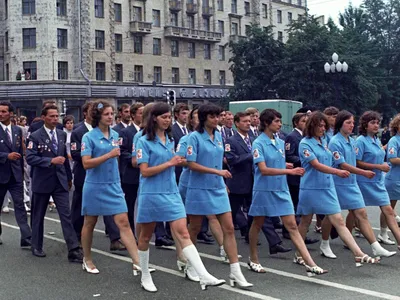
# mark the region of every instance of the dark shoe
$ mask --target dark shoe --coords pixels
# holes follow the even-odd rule
[[[247,236],[248,232],[247,226],[245,227],[240,228],[241,237],[244,238]]]
[[[166,237],[163,237],[156,239],[155,244],[156,247],[169,247],[174,245],[174,241],[172,241],[166,238]]]
[[[286,239],[290,239],[288,240],[292,239],[290,238],[290,234],[287,232],[282,232],[282,237]]]
[[[27,239],[21,239],[20,243],[20,247],[23,248],[30,248],[31,246],[31,239],[29,238],[25,238]]]
[[[280,253],[284,253],[288,252],[292,250],[291,248],[286,248],[280,244],[276,244],[278,245],[275,245],[269,248],[269,251],[271,255],[274,254]]]
[[[111,252],[118,251],[125,251],[126,249],[126,248],[120,240],[114,240],[116,241],[112,241],[110,245],[110,250]]]
[[[33,255],[39,257],[46,257],[46,255],[44,251],[42,250],[32,248],[31,250]]]
[[[212,238],[214,236],[209,232],[205,232],[205,233],[208,237]]]
[[[214,239],[208,236],[207,234],[203,233],[199,233],[197,237],[197,241],[201,243],[209,244],[213,244],[214,243]]]
[[[315,239],[306,237],[304,242],[305,242],[306,245],[318,243],[316,242],[319,242],[319,239]]]
[[[78,263],[83,263],[83,255],[82,251],[78,248],[77,248],[69,251],[68,256],[68,260],[69,262]]]

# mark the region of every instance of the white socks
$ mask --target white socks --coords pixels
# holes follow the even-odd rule
[[[138,250],[139,262],[141,269],[142,277],[142,281],[145,281],[149,279],[150,278],[151,280],[151,276],[149,270],[149,265],[148,267],[149,261],[149,250],[145,251]]]

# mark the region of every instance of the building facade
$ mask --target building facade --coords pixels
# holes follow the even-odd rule
[[[93,97],[91,90],[92,83],[111,85],[116,89],[131,86],[170,88],[176,89],[178,99],[185,100],[180,89],[187,88],[197,90],[197,94],[207,95],[207,90],[223,90],[222,94],[233,85],[233,78],[229,68],[230,51],[228,43],[246,36],[246,28],[252,24],[263,26],[274,25],[274,32],[277,38],[283,41],[287,39],[285,30],[288,24],[306,12],[306,0],[150,0],[0,0],[0,79],[7,82],[26,81],[23,86],[39,84],[35,80],[50,83],[61,80],[63,85],[83,80],[89,86],[85,97]],[[46,98],[46,95],[33,94],[33,98]],[[119,99],[117,94],[112,96],[118,101],[127,99]],[[2,97],[1,88],[5,86],[0,82],[0,97]],[[57,96],[55,92],[48,97]]]

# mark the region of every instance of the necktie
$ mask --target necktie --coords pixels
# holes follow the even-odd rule
[[[8,128],[9,127],[6,127],[5,132],[7,136],[7,140],[10,146],[11,144],[12,146],[11,133]]]
[[[250,152],[251,152],[252,148],[250,141],[248,136],[244,138],[244,140]]]
[[[57,154],[58,151],[58,145],[56,140],[55,133],[53,130],[50,131],[52,143],[54,149]]]
[[[258,134],[258,130],[256,128],[254,131],[254,136],[256,136],[257,138]]]
[[[182,128],[184,135],[187,135],[187,131],[186,127],[182,127]]]

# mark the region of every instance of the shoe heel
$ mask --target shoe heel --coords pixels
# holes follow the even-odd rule
[[[133,270],[133,276],[138,276],[138,271],[137,270]]]
[[[313,272],[309,271],[307,271],[307,276],[310,277],[314,277],[315,275]]]
[[[361,267],[364,265],[360,262],[356,262],[356,267]]]
[[[203,284],[201,284],[201,289],[204,290],[202,291],[207,290],[207,285]]]
[[[85,271],[86,267],[85,269],[85,265],[86,264],[82,263],[82,270]]]
[[[230,285],[231,287],[235,287],[235,283],[236,283],[234,279],[230,279]]]

